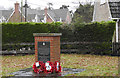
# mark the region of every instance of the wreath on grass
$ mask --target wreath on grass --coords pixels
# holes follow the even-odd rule
[[[61,67],[59,62],[57,61],[55,61],[54,65],[52,62],[48,61],[45,63],[42,62],[42,61],[38,61],[34,63],[32,69],[33,67],[34,72],[37,73],[42,73],[40,72],[49,73],[53,73],[55,71],[57,73],[61,72]]]
[[[38,61],[33,64],[33,69],[35,73],[39,73],[44,72],[44,67],[45,69],[44,64],[42,61]]]
[[[45,72],[49,73],[53,73],[54,69],[54,66],[52,62],[48,61],[45,63]]]
[[[54,64],[56,74],[57,73],[61,72],[61,67],[59,62],[57,60]]]

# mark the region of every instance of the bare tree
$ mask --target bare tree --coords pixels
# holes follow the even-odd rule
[[[69,5],[68,6],[66,5],[61,5],[63,6],[59,8],[62,9],[68,9]]]

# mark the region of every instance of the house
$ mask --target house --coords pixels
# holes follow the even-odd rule
[[[21,22],[21,17],[22,19],[24,23],[25,21],[25,16],[23,15],[21,16],[21,12],[19,8],[19,3],[15,3],[15,9],[12,13],[7,20],[7,22]]]
[[[10,10],[0,10],[0,23],[5,22],[6,22],[9,17],[12,13],[14,11]]]
[[[58,22],[69,23],[67,24],[71,23],[72,19],[72,16],[69,10],[67,9],[49,9],[45,8],[44,10],[40,10],[32,9],[28,8],[27,11],[27,22],[44,22],[44,23],[48,22],[52,23],[50,22]],[[16,2],[15,5],[15,10],[11,11],[13,10],[0,10],[0,14],[1,12],[0,17],[0,22],[21,22],[22,19],[22,22],[25,22],[25,11],[24,7],[21,14],[21,10],[19,6],[19,3]]]
[[[120,0],[95,0],[94,9],[93,18],[93,22],[98,21],[96,22],[107,21],[112,21],[112,20],[116,21],[116,31],[114,32],[113,41],[111,42],[120,42],[120,19],[119,21],[120,17]]]

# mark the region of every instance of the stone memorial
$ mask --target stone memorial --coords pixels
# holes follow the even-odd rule
[[[49,76],[65,76],[69,74],[74,74],[79,73],[85,70],[83,69],[78,69],[66,68],[62,68],[61,70],[60,61],[60,36],[63,34],[59,33],[33,33],[35,41],[35,63],[34,63],[32,68],[29,68],[15,72],[9,74],[11,75],[15,75],[13,76],[16,78],[16,76],[34,76],[32,77],[36,76],[34,77],[39,76],[37,77],[42,76],[44,77]],[[51,64],[52,63],[54,64]]]
[[[63,34],[59,33],[33,33],[34,38],[35,42],[35,61],[43,61],[43,63],[47,62],[48,61],[55,62],[56,61],[60,62],[60,36]]]

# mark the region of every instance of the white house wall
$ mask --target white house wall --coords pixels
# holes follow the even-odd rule
[[[111,21],[111,14],[110,13],[108,1],[107,1],[103,4],[101,4],[101,0],[96,0],[95,2],[94,9],[93,22],[96,21],[100,22],[103,21]]]
[[[0,19],[0,23],[2,23],[2,19]]]

